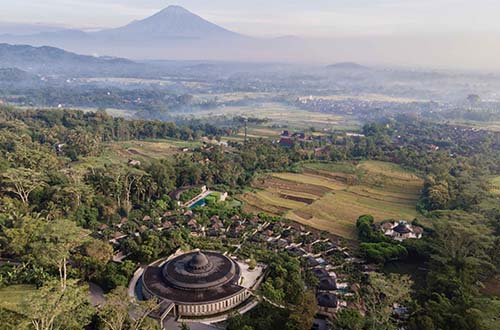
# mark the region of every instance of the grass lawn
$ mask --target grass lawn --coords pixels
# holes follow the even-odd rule
[[[19,309],[23,299],[30,296],[36,290],[35,286],[29,285],[13,285],[0,289],[0,307],[9,310],[16,312],[21,312]]]
[[[347,162],[339,163],[308,163],[303,165],[304,173],[275,173],[266,178],[259,178],[252,184],[260,190],[256,192],[248,192],[238,197],[244,202],[245,210],[251,212],[264,212],[284,216],[292,220],[351,239],[355,239],[355,221],[360,215],[371,214],[379,221],[387,219],[400,219],[411,220],[417,216],[416,206],[423,184],[423,180],[413,173],[402,168],[396,164],[371,161],[366,161],[356,165]]]

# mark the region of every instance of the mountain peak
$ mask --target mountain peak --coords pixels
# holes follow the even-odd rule
[[[193,13],[181,6],[177,5],[171,5],[167,7],[159,12],[158,14],[167,14],[165,13],[172,14],[189,14],[194,15]]]
[[[360,64],[353,62],[340,62],[338,63],[332,64],[327,66],[328,69],[336,69],[355,70],[364,70],[368,69],[368,68]]]
[[[146,36],[151,40],[159,40],[167,38],[185,38],[192,39],[230,37],[237,37],[239,35],[210,22],[182,7],[177,5],[171,5],[151,16],[141,20],[133,22],[123,27],[109,30],[102,31],[100,35],[107,35],[115,39],[130,40],[143,40]]]

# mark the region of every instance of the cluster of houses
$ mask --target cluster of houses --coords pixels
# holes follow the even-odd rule
[[[249,232],[255,232],[259,230],[262,225],[259,218],[241,219],[237,214],[224,223],[219,217],[215,215],[211,217],[208,223],[197,218],[193,210],[186,210],[181,213],[174,211],[168,211],[156,220],[147,215],[140,220],[134,221],[124,218],[117,224],[109,226],[105,224],[100,225],[98,233],[104,237],[108,237],[108,241],[115,247],[115,254],[112,261],[121,262],[128,256],[120,247],[120,242],[128,237],[135,236],[137,237],[149,230],[157,231],[170,230],[181,228],[187,228],[193,237],[209,237],[221,239],[224,238],[241,238]],[[134,228],[132,232],[129,229]]]
[[[303,96],[296,99],[294,104],[302,109],[316,112],[343,115],[354,115],[359,119],[366,121],[375,119],[380,112],[380,109],[384,109],[384,113],[420,113],[435,109],[437,105],[442,111],[446,109],[453,109],[456,105],[449,103],[421,102],[401,102],[394,100],[373,99],[369,97],[362,97],[356,96],[332,99],[333,98],[318,96]]]
[[[333,316],[338,309],[347,305],[347,301],[342,298],[354,294],[350,286],[338,272],[344,262],[349,262],[354,259],[348,253],[346,248],[340,247],[337,241],[325,233],[317,231],[310,231],[298,224],[281,221],[266,221],[256,216],[250,217],[242,217],[238,215],[223,219],[215,214],[208,219],[200,217],[198,212],[185,208],[174,211],[168,211],[156,219],[146,215],[139,219],[132,220],[124,218],[117,224],[108,226],[104,224],[99,227],[99,232],[102,237],[107,237],[110,243],[114,245],[116,251],[113,260],[120,263],[128,256],[121,246],[121,241],[128,237],[139,236],[147,231],[157,231],[172,230],[178,228],[188,229],[193,237],[212,238],[218,240],[225,239],[241,247],[244,242],[257,245],[262,248],[279,252],[285,252],[294,257],[302,259],[304,267],[316,278],[316,294],[318,306],[318,313],[327,316]]]
[[[128,256],[120,248],[120,241],[131,235],[139,235],[147,230],[163,231],[178,228],[187,228],[193,237],[203,237],[217,239],[228,239],[242,243],[246,241],[277,252],[284,251],[295,257],[303,259],[305,266],[317,280],[316,292],[318,307],[318,313],[327,316],[333,316],[340,307],[347,306],[347,302],[342,300],[342,297],[352,295],[349,284],[339,279],[337,271],[341,266],[330,257],[335,254],[346,260],[352,259],[346,249],[341,247],[331,239],[323,237],[319,232],[310,232],[300,225],[283,222],[267,222],[257,217],[243,218],[237,215],[225,220],[216,215],[207,220],[201,221],[193,210],[187,210],[180,213],[173,211],[165,212],[160,218],[155,220],[148,216],[144,216],[137,231],[126,235],[122,230],[130,221],[124,218],[120,223],[111,227],[102,226],[101,233],[107,232],[110,237],[109,242],[113,244],[116,252],[113,261],[120,262]]]
[[[318,307],[318,313],[331,318],[339,308],[347,306],[347,302],[341,298],[354,295],[349,284],[335,271],[341,268],[343,262],[349,262],[354,260],[347,251],[347,248],[341,247],[331,239],[323,237],[319,232],[313,232],[306,230],[303,226],[281,222],[274,223],[266,223],[262,226],[260,231],[256,232],[250,239],[255,244],[265,244],[266,247],[275,251],[285,251],[292,256],[302,259],[306,268],[316,280],[316,295]],[[342,260],[339,264],[338,260],[338,255]],[[337,258],[333,257],[335,254]]]
[[[311,281],[316,287],[316,296],[318,308],[318,314],[328,317],[333,317],[338,310],[354,303],[352,298],[360,288],[357,284],[349,283],[347,275],[342,273],[343,265],[347,263],[363,263],[358,259],[351,257],[346,247],[342,247],[335,238],[323,232],[308,229],[298,224],[281,221],[266,221],[256,216],[248,217],[234,215],[229,218],[222,218],[217,215],[212,215],[209,219],[200,217],[198,212],[187,209],[166,212],[160,217],[154,219],[147,215],[137,220],[131,220],[124,218],[117,224],[111,226],[101,225],[99,229],[103,237],[108,237],[110,242],[115,246],[116,253],[112,259],[116,262],[120,262],[128,256],[121,248],[121,240],[134,235],[139,236],[146,231],[150,230],[159,231],[181,228],[188,229],[193,237],[211,238],[217,240],[224,239],[240,249],[246,242],[261,248],[277,252],[287,252],[290,256],[302,259],[301,264],[310,275]],[[422,238],[423,228],[401,221],[383,222],[379,228],[386,235],[400,241],[410,238]]]
[[[312,136],[308,136],[303,132],[297,132],[291,133],[287,130],[286,130],[281,133],[279,144],[282,146],[288,147],[292,147],[294,146],[296,142],[312,142],[313,140]]]

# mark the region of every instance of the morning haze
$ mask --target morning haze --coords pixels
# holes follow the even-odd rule
[[[6,2],[0,5],[0,21],[9,22],[0,26],[0,41],[51,45],[82,53],[131,57],[137,59],[189,59],[326,63],[337,61],[352,60],[373,64],[465,69],[496,70],[500,69],[499,51],[500,23],[494,14],[500,12],[500,3],[490,0],[469,1],[463,0],[405,1],[401,0],[307,1],[232,1],[228,0],[206,1],[196,0],[178,1],[174,3],[217,25],[247,38],[229,43],[202,30],[195,36],[197,40],[178,40],[187,35],[145,35],[138,44],[134,37],[122,38],[119,44],[79,33],[80,29],[86,33],[125,26],[134,20],[142,20],[157,13],[172,4],[165,1],[122,1],[114,0],[96,1],[49,0],[43,2],[32,0],[20,0],[13,7]],[[57,34],[45,33],[60,29],[73,30]],[[167,47],[166,40],[177,47]],[[203,48],[203,59],[198,55]],[[23,34],[23,38],[11,36]],[[42,36],[33,36],[40,31]]]
[[[500,0],[178,0],[174,3],[162,0],[0,0],[0,330],[499,330],[500,302],[500,45]]]

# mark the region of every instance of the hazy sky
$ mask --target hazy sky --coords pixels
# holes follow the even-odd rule
[[[258,36],[292,35],[326,37],[330,36],[416,34],[456,34],[465,32],[500,33],[500,0],[178,0],[174,1],[154,0],[0,0],[0,22],[45,23],[77,28],[97,28],[114,27],[126,24],[132,20],[144,18],[169,5],[175,4],[181,5],[211,21],[238,32]]]

